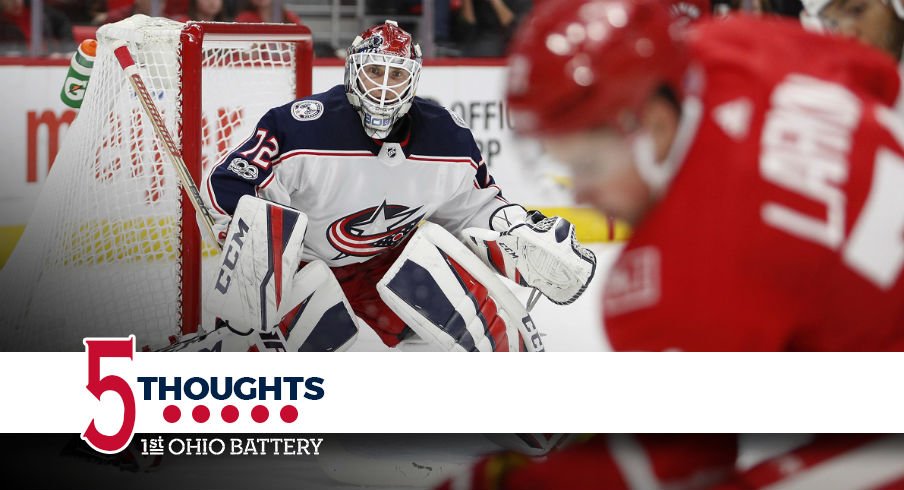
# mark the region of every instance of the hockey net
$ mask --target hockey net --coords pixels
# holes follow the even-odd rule
[[[301,26],[263,24],[183,23],[141,15],[99,28],[97,56],[83,104],[53,164],[32,217],[0,277],[0,347],[4,350],[83,350],[82,338],[136,335],[138,345],[154,349],[168,345],[172,337],[197,330],[200,321],[200,299],[205,275],[203,263],[214,263],[215,246],[202,242],[192,208],[179,187],[178,179],[109,46],[118,39],[127,42],[147,86],[196,181],[206,169],[247,136],[266,110],[310,93],[312,48],[310,30]]]

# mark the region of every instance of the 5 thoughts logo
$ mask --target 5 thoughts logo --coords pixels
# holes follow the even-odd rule
[[[168,424],[205,424],[212,419],[231,424],[243,419],[259,424],[267,423],[292,424],[299,419],[298,405],[302,399],[319,400],[325,396],[324,379],[320,377],[276,376],[222,376],[137,376],[131,384],[123,377],[111,373],[101,377],[101,360],[118,358],[132,360],[135,352],[135,336],[126,338],[84,339],[88,359],[88,391],[100,402],[102,394],[111,393],[120,399],[123,408],[121,425],[112,435],[100,432],[94,418],[81,436],[93,449],[106,454],[118,453],[128,446],[133,438],[139,402],[147,402],[144,406],[159,412],[159,417]],[[278,410],[278,416],[271,416],[271,409]],[[183,415],[183,411],[190,412],[190,418]],[[164,408],[159,410],[160,402],[165,402]],[[132,385],[140,386],[133,392]]]

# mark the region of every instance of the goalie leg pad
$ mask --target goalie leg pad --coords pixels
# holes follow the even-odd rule
[[[422,338],[439,345],[442,350],[458,351],[496,351],[543,350],[542,341],[528,313],[509,289],[476,257],[446,230],[435,224],[425,222],[416,233],[397,260],[377,285],[377,290],[384,302]]]
[[[317,260],[307,264],[294,275],[290,294],[286,296],[278,313],[280,318],[279,329],[286,337],[289,351],[345,351],[355,340],[358,333],[358,326],[353,312],[334,274],[323,261]]]
[[[277,311],[282,304],[284,294],[290,290],[294,276],[301,258],[304,235],[307,223],[307,215],[297,210],[247,195],[240,199],[231,223],[221,255],[221,262],[214,284],[205,302],[205,307],[236,330],[267,332],[280,321]]]

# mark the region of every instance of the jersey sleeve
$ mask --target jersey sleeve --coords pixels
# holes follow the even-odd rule
[[[468,131],[469,137],[470,155],[474,171],[467,180],[461,182],[454,195],[431,217],[432,221],[442,226],[455,235],[459,234],[463,229],[470,227],[493,228],[492,221],[494,214],[503,207],[520,206],[512,203],[505,199],[500,188],[496,183],[480,153],[476,144]]]
[[[743,490],[765,488],[830,488],[839,486],[838,475],[844,475],[846,488],[872,488],[895,489],[904,487],[904,469],[898,456],[904,447],[904,436],[897,434],[818,434],[801,446],[766,459],[749,469],[739,471],[727,481],[711,488],[711,490]]]
[[[271,109],[260,120],[249,137],[232,150],[207,173],[202,181],[201,194],[216,224],[215,232],[219,235],[223,235],[236,208],[240,198],[245,195],[258,195],[261,189],[267,188],[269,199],[271,195],[279,195],[280,186],[273,170],[273,165],[278,163],[281,153],[282,134],[278,124],[275,109]]]

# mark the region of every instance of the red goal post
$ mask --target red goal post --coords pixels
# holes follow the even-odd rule
[[[181,113],[182,156],[195,183],[200,183],[202,171],[202,100],[203,82],[201,70],[204,58],[202,49],[206,42],[223,43],[246,42],[250,40],[265,42],[291,42],[295,44],[295,98],[312,94],[313,43],[309,27],[289,24],[256,24],[201,22],[190,22],[183,28],[180,38],[182,56]],[[201,237],[192,207],[182,190],[182,233],[184,250],[182,276],[182,333],[194,333],[201,321]]]
[[[79,113],[67,131],[28,224],[0,276],[0,350],[81,351],[84,337],[123,337],[135,333],[140,347],[164,348],[172,337],[197,331],[199,325],[212,323],[213,318],[203,318],[202,293],[215,274],[217,247],[202,240],[191,203],[184,194],[147,117],[110,47],[126,43],[166,128],[197,184],[205,171],[252,133],[256,122],[270,109],[311,93],[313,45],[310,29],[299,25],[179,22],[139,15],[99,28],[97,57]]]

